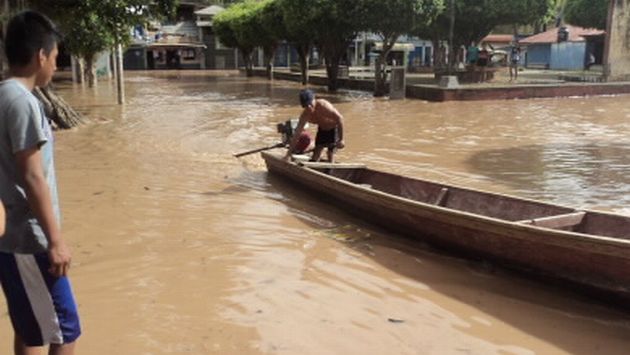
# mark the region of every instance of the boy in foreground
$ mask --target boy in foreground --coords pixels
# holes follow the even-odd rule
[[[51,128],[38,101],[31,92],[36,87],[44,87],[50,82],[56,69],[58,33],[50,20],[37,12],[27,11],[18,14],[10,20],[6,31],[5,48],[9,66],[10,78],[0,83],[0,138],[0,194],[6,207],[7,221],[5,234],[0,238],[0,279],[7,303],[15,335],[14,342],[14,353],[20,355],[40,354],[43,346],[49,346],[48,353],[54,355],[69,355],[74,353],[74,345],[81,332],[76,306],[67,275],[71,259],[70,252],[61,234],[59,224],[60,218],[53,158],[53,138]]]

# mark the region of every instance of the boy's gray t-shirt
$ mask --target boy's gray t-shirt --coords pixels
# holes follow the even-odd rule
[[[15,156],[17,152],[37,147],[41,150],[44,173],[50,189],[54,212],[58,222],[60,218],[53,158],[53,139],[50,125],[37,98],[22,84],[16,80],[10,79],[0,83],[0,197],[6,208],[6,231],[4,236],[0,237],[0,252],[33,254],[46,251],[48,243],[43,231],[28,204],[23,184],[20,180]]]

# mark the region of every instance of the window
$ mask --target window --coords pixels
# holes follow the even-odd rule
[[[184,49],[181,51],[181,55],[183,59],[188,60],[194,60],[196,57],[196,50],[194,49]]]

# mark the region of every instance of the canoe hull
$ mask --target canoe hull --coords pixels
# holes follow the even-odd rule
[[[464,213],[437,206],[420,203],[352,184],[320,172],[285,161],[271,154],[263,154],[269,171],[340,202],[364,216],[369,216],[370,220],[386,228],[435,245],[463,252],[471,256],[485,258],[541,276],[584,286],[585,290],[595,291],[600,295],[630,301],[630,242],[624,240],[617,242],[608,238],[592,238],[567,231],[531,226]]]

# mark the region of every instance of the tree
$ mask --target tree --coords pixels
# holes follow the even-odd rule
[[[243,58],[246,68],[247,76],[253,76],[253,69],[252,54],[255,48],[261,44],[259,35],[264,31],[258,20],[257,12],[260,8],[260,3],[253,1],[247,1],[245,2],[236,4],[230,7],[216,16],[213,21],[213,27],[215,32],[223,44],[229,47],[238,48]]]
[[[534,23],[538,20],[548,15],[555,7],[556,0],[454,0],[454,6],[455,17],[452,43],[449,43],[450,63],[455,61],[456,48],[468,45],[472,42],[478,42],[490,33],[496,27],[500,25],[517,25]],[[450,10],[439,15],[430,31],[434,37],[444,40],[448,38],[450,19]]]
[[[379,35],[382,40],[382,49],[380,54],[375,63],[375,83],[374,96],[382,96],[386,94],[386,88],[387,74],[385,68],[387,57],[400,36],[404,34],[412,33],[416,27],[422,25],[433,22],[438,14],[442,12],[444,5],[443,0],[364,0],[366,5],[365,10],[365,24],[366,29]]]
[[[319,0],[310,1],[290,0],[277,0],[283,11],[283,20],[287,30],[285,38],[288,41],[296,48],[300,61],[300,65],[303,85],[308,85],[310,54],[312,49],[318,36],[318,32],[322,30],[319,25],[319,18],[321,14],[318,8],[318,4]]]
[[[318,13],[316,44],[322,52],[325,62],[328,81],[328,90],[335,91],[338,87],[338,70],[341,59],[346,55],[348,47],[359,31],[367,26],[365,22],[367,10],[362,1],[352,0],[319,0],[316,6]],[[307,0],[301,0],[308,9],[308,3],[314,2]]]
[[[609,0],[568,0],[565,9],[565,20],[569,23],[578,26],[589,28],[605,29],[607,20]]]
[[[39,3],[38,8],[47,13],[55,19],[64,35],[63,41],[69,52],[85,61],[84,73],[89,86],[92,87],[96,84],[96,77],[94,67],[96,56],[101,52],[114,46],[114,38],[106,24],[101,18],[98,12],[102,2],[98,0],[70,1],[64,0],[52,2],[46,1],[34,2]]]
[[[16,13],[26,8],[26,0],[3,0],[2,3],[0,13],[0,48],[4,47],[3,41],[6,28],[11,17]],[[7,62],[4,53],[4,51],[0,51],[0,79],[4,78],[4,71],[7,66]]]
[[[86,63],[85,71],[89,86],[93,86],[95,82],[94,62],[98,53],[117,45],[127,45],[131,40],[129,29],[138,24],[143,24],[150,19],[157,19],[173,15],[179,0],[112,0],[108,1],[94,0],[58,0],[54,1],[42,0],[32,0],[33,4],[39,9],[48,14],[59,24],[64,34],[64,43],[71,53],[84,59]]]
[[[265,60],[265,64],[268,78],[273,79],[273,60],[277,49],[281,39],[285,37],[287,30],[284,23],[283,13],[277,0],[263,0],[257,13],[259,23],[263,31],[259,36],[259,40],[263,49]]]

